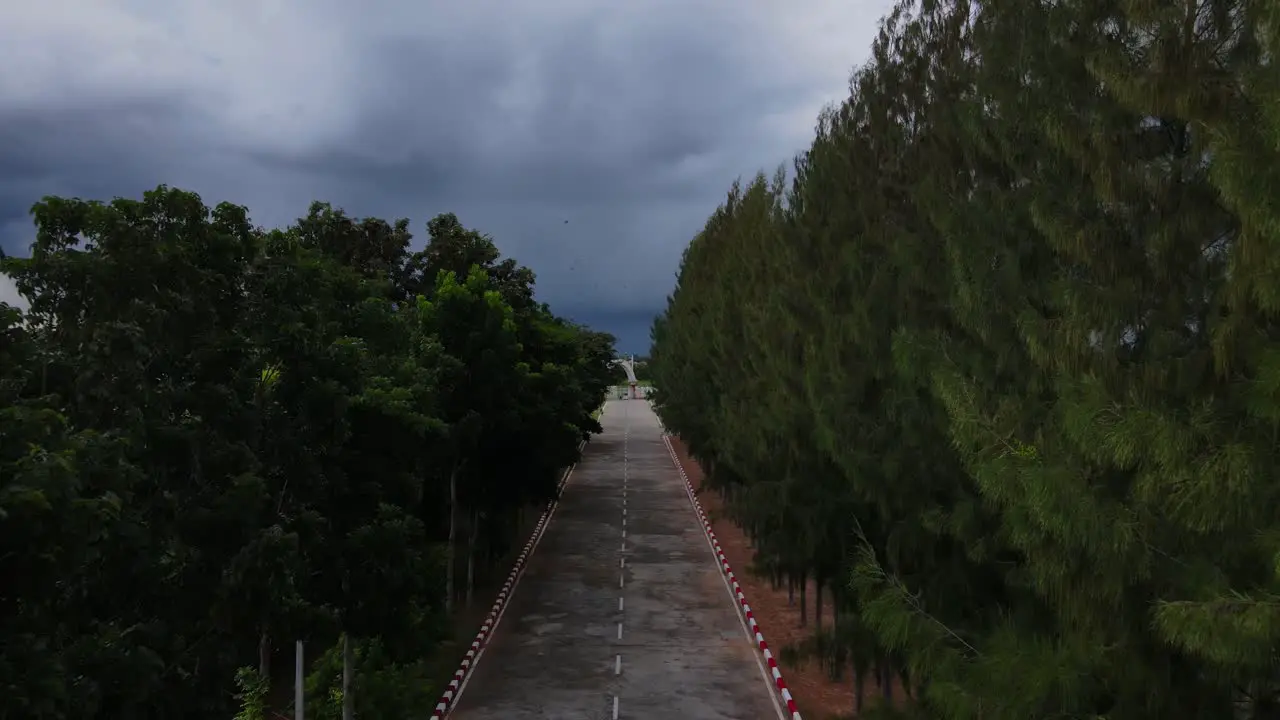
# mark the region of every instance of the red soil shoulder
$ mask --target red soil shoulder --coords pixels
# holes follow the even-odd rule
[[[711,520],[712,527],[731,566],[734,570],[766,639],[777,658],[782,649],[807,637],[811,629],[800,627],[800,608],[789,604],[786,588],[775,590],[767,579],[759,577],[750,571],[754,551],[744,532],[725,516],[719,496],[712,492],[699,493],[698,498]],[[837,716],[848,717],[853,707],[852,681],[833,682],[815,660],[797,666],[793,663],[783,663],[779,657],[779,667],[805,720],[823,720]],[[674,436],[671,443],[693,486],[700,489],[705,478],[701,468],[688,456],[686,446]],[[812,585],[808,593],[812,598]]]

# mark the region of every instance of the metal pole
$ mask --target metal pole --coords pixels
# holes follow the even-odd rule
[[[354,706],[351,685],[353,677],[353,653],[349,634],[343,633],[343,659],[342,692],[343,701],[342,712],[342,720],[354,720]]]
[[[299,639],[296,643],[295,654],[296,658],[295,663],[295,691],[294,695],[295,709],[294,716],[295,720],[304,720],[304,655],[303,642]]]

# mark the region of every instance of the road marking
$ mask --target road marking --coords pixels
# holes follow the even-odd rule
[[[627,422],[624,430],[622,502],[623,506],[622,531],[622,540],[620,551],[625,552],[626,524],[626,495],[629,476],[629,452],[628,454],[630,424],[629,407],[627,406]],[[619,697],[614,694],[612,706],[612,720],[618,720],[619,714]],[[620,556],[619,561],[620,574],[619,579],[619,588],[623,588],[625,573],[621,571],[625,568],[625,558]],[[615,676],[620,675],[621,669],[621,655],[617,654],[615,658]],[[617,627],[617,638],[621,641],[623,632],[623,625],[620,620]],[[624,603],[623,596],[618,599],[618,611],[623,612]]]
[[[506,611],[512,604],[511,599],[514,595],[519,583],[530,564],[530,560],[550,526],[555,513],[560,508],[560,501],[556,500],[547,516],[540,532],[535,539],[526,556],[526,561],[513,581],[506,600],[490,627],[489,640],[493,637]],[[470,680],[475,674],[475,670],[488,647],[488,639],[480,647],[446,711],[450,712],[457,707]],[[562,491],[567,490],[570,481],[581,460],[568,469],[563,482]],[[580,449],[586,445],[585,440]]]
[[[711,560],[716,569],[716,574],[720,577],[733,606],[733,614],[738,620],[746,638],[757,651],[752,653],[756,661],[761,677],[768,689],[768,694],[771,699],[779,720],[787,720],[787,714],[782,706],[776,686],[765,666],[758,645],[743,616],[737,596],[724,573],[714,546],[702,525],[696,511],[691,487],[684,482],[682,478],[677,479],[684,487],[695,522],[703,532],[703,537],[711,552]],[[677,458],[673,454],[671,458],[678,477],[680,465]]]

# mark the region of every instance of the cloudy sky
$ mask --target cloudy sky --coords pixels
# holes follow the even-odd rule
[[[502,250],[537,271],[540,296],[558,312],[619,335],[622,351],[645,352],[650,321],[672,287],[681,251],[735,178],[774,167],[807,145],[819,108],[846,95],[849,72],[863,60],[889,0],[359,0],[48,0],[0,4],[0,245],[9,254],[26,254],[32,235],[29,206],[46,193],[106,199],[166,184],[198,191],[210,205],[226,199],[249,207],[259,225],[284,225],[303,213],[311,199],[327,200],[358,216],[409,217],[420,236],[433,214],[452,210],[465,224],[492,234]],[[0,300],[15,301],[12,285],[0,277]]]

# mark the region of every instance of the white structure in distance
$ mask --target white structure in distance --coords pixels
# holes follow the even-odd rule
[[[652,388],[647,386],[639,386],[635,372],[635,359],[633,354],[625,358],[613,359],[612,364],[621,366],[626,374],[628,382],[628,386],[614,386],[611,393],[618,399],[638,399],[647,398]]]

